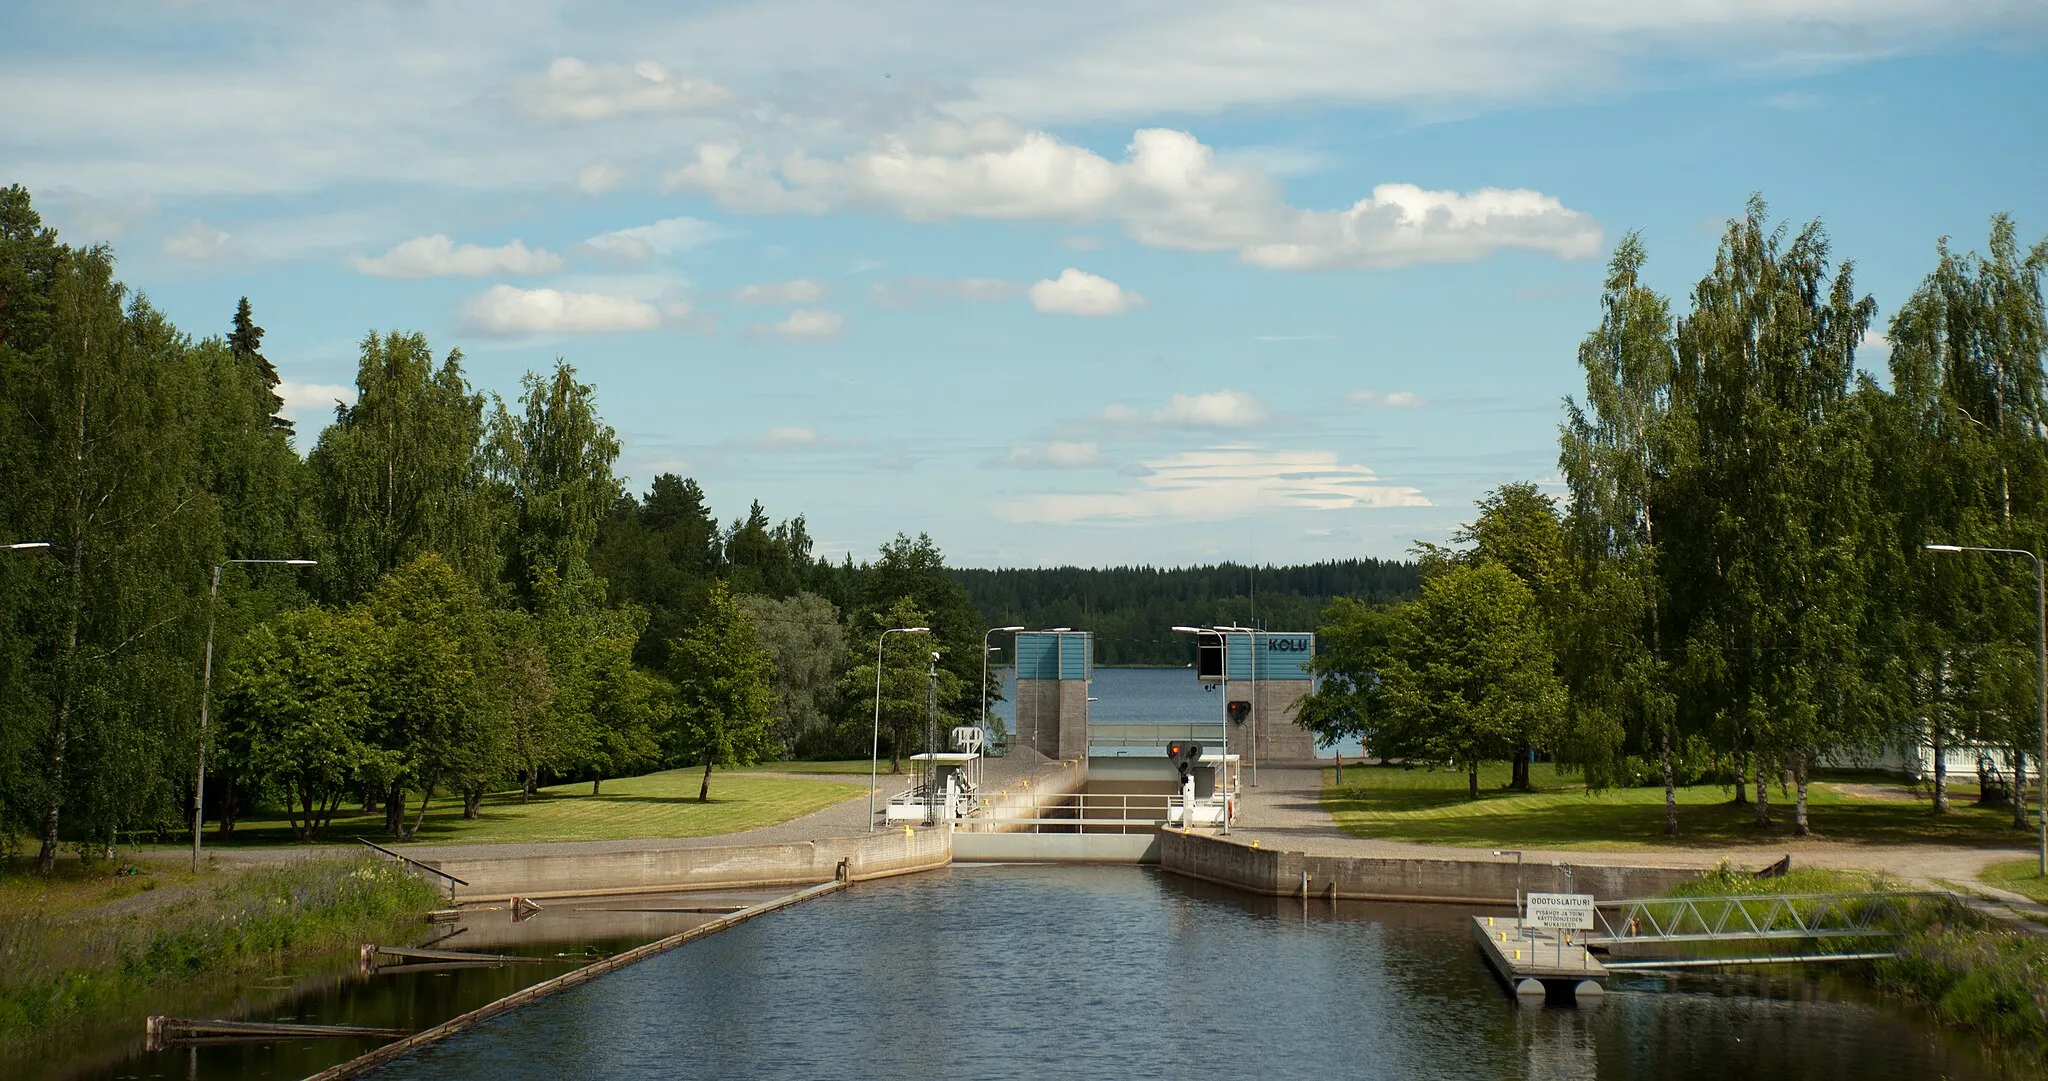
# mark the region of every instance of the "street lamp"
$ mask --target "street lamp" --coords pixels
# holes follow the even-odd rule
[[[929,627],[886,628],[878,638],[876,685],[873,733],[871,743],[871,786],[869,806],[870,832],[874,831],[875,798],[878,786],[879,723],[881,708],[882,670],[883,648],[890,633],[929,634]]]
[[[1227,837],[1229,833],[1230,801],[1229,788],[1230,774],[1227,761],[1228,731],[1228,696],[1227,689],[1224,698],[1224,713],[1220,729],[1219,759],[1216,773],[1220,780],[1219,786],[1223,792],[1223,805],[1221,834]],[[1188,626],[1175,626],[1171,628],[1174,632],[1197,635],[1216,634],[1221,638],[1219,630]],[[1192,807],[1185,811],[1186,825],[1192,826]],[[1227,686],[1228,664],[1226,655],[1224,669]]]
[[[318,561],[305,559],[229,559],[215,566],[212,571],[208,614],[208,629],[203,670],[202,704],[199,731],[192,836],[192,868],[196,873],[200,866],[206,743],[210,706],[210,679],[217,596],[222,568],[228,564],[269,564],[299,567],[316,565]]]
[[[1256,699],[1258,689],[1256,632],[1253,628],[1238,626],[1220,626],[1213,629],[1220,632],[1242,633],[1247,637],[1251,691],[1247,703],[1249,707],[1248,721],[1251,734],[1250,760],[1251,764],[1249,785],[1257,788],[1257,766],[1259,754],[1257,747],[1258,723]],[[1226,649],[1224,673],[1227,703],[1227,692],[1229,669]]]
[[[1007,626],[988,629],[984,635],[984,649],[982,653],[982,693],[981,712],[977,723],[985,726],[988,719],[988,697],[986,683],[988,666],[987,662],[988,654],[995,648],[990,643],[990,637],[995,633],[1014,633],[1023,631],[1025,628],[1021,626]]]
[[[2039,755],[2036,761],[2036,770],[2042,789],[2041,803],[2039,807],[2040,829],[2038,873],[2048,879],[2048,576],[2044,571],[2041,559],[2034,552],[2025,549],[1967,546],[1947,544],[1925,544],[1927,551],[1950,553],[1975,552],[2024,556],[2033,562],[2037,577],[2037,622]],[[2024,795],[2016,790],[2015,798],[2024,801]]]
[[[51,543],[46,541],[37,541],[35,542],[23,542],[11,543],[5,546],[7,550],[15,551],[44,550],[51,548]]]

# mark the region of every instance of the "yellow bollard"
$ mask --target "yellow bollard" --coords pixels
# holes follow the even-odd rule
[[[906,824],[903,828],[907,840],[914,836],[914,831],[912,825]]]

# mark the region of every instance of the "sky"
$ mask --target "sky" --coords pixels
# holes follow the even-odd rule
[[[306,450],[352,388],[360,340],[370,331],[421,331],[440,352],[458,348],[476,386],[511,398],[525,372],[572,363],[624,444],[618,469],[636,493],[664,471],[696,478],[727,520],[758,499],[774,519],[803,514],[822,555],[867,557],[897,533],[929,533],[956,566],[1269,563],[1400,556],[1417,540],[1444,542],[1486,491],[1509,481],[1555,486],[1562,400],[1584,392],[1576,345],[1596,323],[1605,259],[1627,231],[1643,235],[1650,281],[1682,308],[1728,220],[1754,191],[1792,223],[1820,218],[1885,321],[1932,265],[1937,237],[1980,249],[1993,212],[2011,212],[2028,243],[2048,230],[2048,3],[1957,0],[1425,0],[961,3],[799,0],[682,4],[491,2],[20,4],[0,37],[0,183],[22,183],[67,242],[112,244],[124,279],[194,335],[225,333],[238,298],[249,296]],[[1881,333],[1858,361],[1883,374]]]

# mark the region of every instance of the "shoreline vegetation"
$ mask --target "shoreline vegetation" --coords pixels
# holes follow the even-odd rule
[[[1959,904],[1946,903],[1927,910],[1892,941],[1898,954],[1891,959],[1849,967],[1880,992],[1908,1002],[1946,1024],[1966,1028],[2038,1063],[2048,1064],[2048,937],[1994,926],[1991,920]],[[1910,887],[1888,874],[1822,869],[1796,869],[1784,877],[1760,879],[1723,864],[1692,883],[1670,892],[1670,896],[1764,896],[1835,892],[1904,890]]]
[[[183,1001],[227,980],[245,984],[257,977],[330,962],[365,941],[376,941],[416,927],[440,902],[435,890],[389,862],[330,858],[240,872],[220,883],[173,888],[178,895],[158,904],[138,906],[120,900],[64,912],[67,897],[48,907],[24,896],[33,870],[11,860],[0,879],[8,888],[8,910],[0,910],[0,1049],[0,1063],[27,1058],[71,1035],[102,1024],[136,1021],[156,1004]],[[105,884],[97,879],[76,884],[95,890],[111,884],[117,869],[109,868]]]

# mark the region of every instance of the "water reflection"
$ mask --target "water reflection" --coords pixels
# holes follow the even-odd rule
[[[725,931],[482,1026],[379,1074],[384,1078],[479,1079],[559,1073],[626,1078],[986,1078],[1242,1076],[1247,1077],[1534,1078],[1855,1078],[1859,1081],[2015,1076],[1936,1029],[1831,984],[1824,978],[1626,980],[1598,1008],[1521,1007],[1492,980],[1471,943],[1467,910],[1421,906],[1276,902],[1130,868],[975,867],[867,885]]]
[[[430,965],[387,968],[365,978],[352,957],[317,968],[156,999],[145,1011],[176,1016],[423,1029],[588,962],[717,918],[715,912],[683,911],[757,903],[781,892],[770,890],[549,903],[539,914],[515,922],[506,909],[473,910],[456,926],[423,933],[412,945],[434,936],[436,948],[551,958],[549,963],[483,967]],[[296,1080],[373,1049],[383,1041],[372,1038],[331,1038],[182,1046],[149,1053],[143,1047],[140,1015],[35,1061],[0,1061],[0,1075],[19,1081],[79,1081],[120,1078]]]

